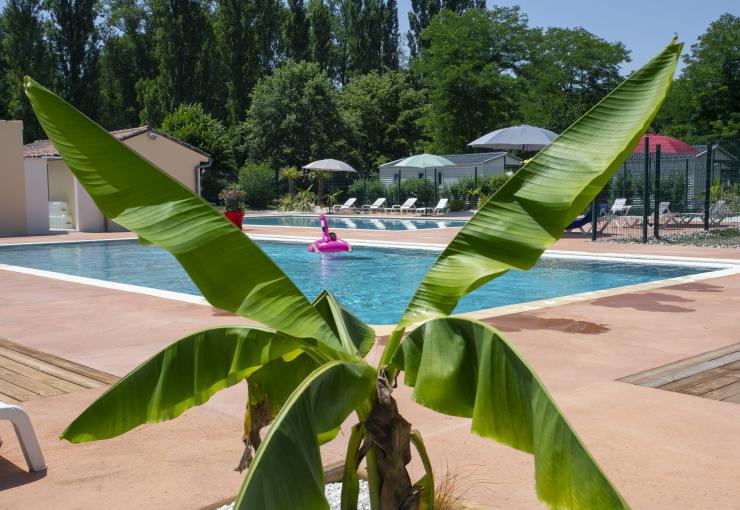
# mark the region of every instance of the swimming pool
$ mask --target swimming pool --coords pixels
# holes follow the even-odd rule
[[[467,222],[459,220],[442,220],[407,218],[365,218],[333,216],[327,215],[326,217],[330,228],[342,228],[368,230],[411,230],[462,227]],[[247,225],[261,225],[293,227],[307,227],[320,228],[318,216],[299,216],[288,215],[284,216],[245,216],[243,223]]]
[[[260,246],[296,283],[309,299],[313,299],[322,289],[327,288],[346,306],[369,324],[392,324],[397,321],[415,289],[438,254],[430,251],[393,248],[357,247],[352,253],[330,254],[307,253],[305,244],[259,242]],[[174,258],[163,249],[142,246],[136,241],[110,241],[104,242],[44,244],[0,247],[0,263],[196,295],[198,291]],[[462,299],[456,309],[457,313],[622,286],[710,271],[714,268],[631,263],[625,262],[547,257],[542,259],[530,272],[513,271],[491,282]]]

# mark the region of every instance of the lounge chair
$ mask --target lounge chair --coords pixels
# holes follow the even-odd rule
[[[626,204],[627,200],[626,198],[619,198],[614,201],[610,209],[609,214],[610,218],[613,220],[615,227],[628,227],[632,226],[636,223],[630,220],[629,213],[632,206]]]
[[[670,201],[660,202],[658,208],[659,220],[663,225],[667,224],[673,220],[674,214],[670,210]]]
[[[437,215],[441,215],[447,212],[448,206],[448,198],[441,198],[437,204],[434,208],[420,208],[416,209],[416,212],[420,212],[423,215],[431,215],[435,216]]]
[[[338,204],[333,206],[332,210],[334,213],[346,211],[354,211],[354,204],[357,199],[355,198],[350,198],[343,204]]]
[[[709,221],[710,225],[717,226],[721,224],[725,219],[733,215],[726,206],[724,200],[719,200],[710,208],[709,215]],[[694,219],[698,219],[703,222],[704,212],[685,212],[683,213],[679,213],[675,215],[678,223],[682,225],[688,225],[692,223]]]
[[[35,472],[43,471],[47,469],[43,455],[28,415],[21,407],[0,402],[0,420],[9,420],[13,425],[19,442],[27,464],[30,471]]]
[[[415,204],[418,198],[409,198],[401,205],[393,205],[391,208],[391,212],[396,212],[400,214],[406,212],[415,212],[416,210]]]
[[[386,208],[384,207],[385,201],[386,203],[386,198],[378,198],[371,204],[363,205],[362,210],[363,213],[372,213],[376,212],[381,211],[385,212]]]

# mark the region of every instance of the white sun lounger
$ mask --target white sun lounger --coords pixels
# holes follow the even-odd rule
[[[382,210],[384,213],[386,208],[385,209],[384,205],[386,201],[386,198],[378,198],[371,204],[363,205],[362,210],[363,213],[373,213]]]
[[[336,213],[337,212],[347,211],[354,210],[354,203],[355,203],[357,199],[355,198],[350,198],[343,204],[338,204],[333,206],[332,211]]]
[[[421,213],[423,215],[431,215],[435,216],[445,214],[448,208],[448,198],[441,198],[437,204],[434,208],[418,208],[416,211]]]
[[[43,471],[47,469],[46,463],[28,415],[20,406],[0,402],[0,420],[8,420],[13,424],[15,431],[27,464],[30,471],[35,472]]]
[[[390,208],[392,212],[402,213],[407,212],[412,212],[416,211],[415,204],[418,198],[409,198],[401,205],[394,205]]]

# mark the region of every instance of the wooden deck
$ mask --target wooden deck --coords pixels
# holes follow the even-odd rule
[[[108,386],[117,381],[117,377],[22,345],[0,337],[0,401],[7,403],[17,403],[29,400],[65,394],[85,389]]]
[[[740,342],[730,346],[643,372],[629,376],[620,380],[624,382],[716,400],[740,404]]]

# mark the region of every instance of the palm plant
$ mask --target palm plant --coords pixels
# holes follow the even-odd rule
[[[603,187],[646,130],[668,91],[682,46],[674,41],[508,180],[455,237],[423,279],[383,351],[379,365],[372,366],[363,359],[373,345],[375,333],[326,291],[310,303],[292,282],[250,239],[205,203],[42,86],[26,77],[25,89],[41,125],[100,209],[110,218],[137,233],[144,240],[172,252],[212,306],[251,318],[266,326],[215,327],[180,339],[123,377],[76,418],[61,435],[74,443],[116,437],[142,424],[175,418],[187,409],[205,402],[217,391],[246,379],[248,389],[243,466],[250,466],[236,501],[236,509],[326,509],[319,444],[332,438],[353,410],[358,418],[348,442],[342,497],[343,509],[356,509],[358,486],[356,467],[366,457],[373,510],[434,508],[433,475],[421,438],[400,414],[391,392],[401,371],[417,403],[446,414],[473,418],[471,431],[534,455],[538,498],[555,509],[622,509],[628,506],[592,458],[539,379],[512,344],[495,328],[469,319],[449,316],[463,296],[510,269],[528,270]],[[427,469],[422,479],[413,484],[406,470],[413,444]],[[209,264],[210,259],[227,256],[249,270],[234,273],[231,266]],[[270,421],[272,426],[262,439],[260,429]]]
[[[288,190],[291,197],[295,199],[295,181],[303,177],[303,173],[295,166],[289,166],[281,169],[280,172],[280,178],[288,182]]]

